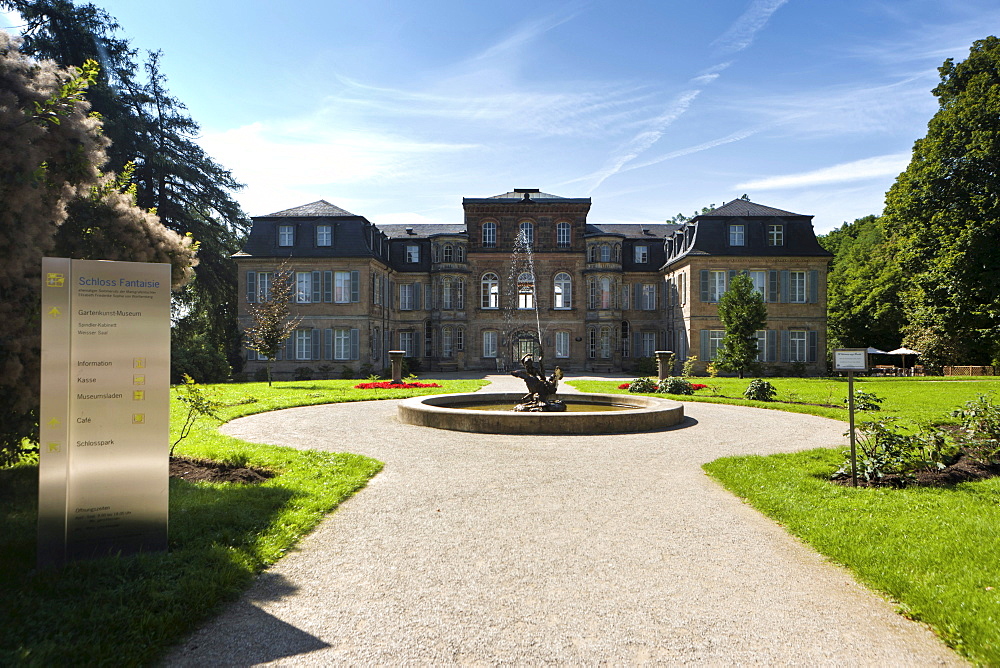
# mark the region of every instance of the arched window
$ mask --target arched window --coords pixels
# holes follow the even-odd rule
[[[598,280],[591,276],[588,280],[588,309],[593,310],[597,308],[598,300]]]
[[[534,291],[534,276],[529,272],[523,272],[518,276],[517,283],[518,305],[518,309],[533,309],[535,306]]]
[[[490,248],[496,247],[496,239],[497,227],[495,222],[489,221],[482,224],[482,243],[483,247]]]
[[[621,262],[621,251],[622,247],[621,244],[615,244],[614,249],[614,262]]]
[[[453,246],[449,244],[445,244],[442,249],[442,262],[453,262],[453,254],[454,256]]]
[[[453,331],[450,326],[442,327],[441,340],[441,354],[443,358],[451,358],[453,355]]]
[[[612,292],[611,287],[611,280],[607,277],[600,278],[599,299],[599,309],[608,309],[612,308],[612,301],[611,296]]]
[[[454,303],[454,307],[459,310],[464,309],[464,278],[456,278],[454,288],[455,288]]]
[[[589,245],[588,248],[588,262],[597,262],[597,245]]]
[[[568,273],[562,272],[555,275],[554,280],[554,297],[553,304],[555,309],[567,309],[571,308],[572,298],[572,281],[571,277]]]
[[[566,248],[571,245],[571,225],[567,222],[559,222],[556,227],[557,247]]]
[[[495,309],[499,308],[499,279],[497,275],[491,272],[484,275],[481,281],[481,304],[483,309]]]
[[[597,330],[593,327],[588,327],[588,358],[593,359],[597,357]]]
[[[611,246],[608,244],[600,244],[600,262],[611,262]]]
[[[534,244],[534,226],[532,222],[527,220],[521,222],[519,226],[519,239],[523,245],[530,246]]]
[[[445,277],[442,281],[442,298],[441,307],[444,309],[449,310],[453,308],[453,285],[451,277]]]
[[[600,331],[599,348],[598,352],[601,359],[608,359],[611,357],[612,345],[612,330],[610,326],[601,326]]]
[[[455,249],[456,262],[464,262],[464,247],[460,245],[459,244]]]

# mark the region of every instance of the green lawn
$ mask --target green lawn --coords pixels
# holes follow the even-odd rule
[[[25,464],[0,470],[0,608],[4,614],[0,630],[0,665],[147,665],[250,585],[253,576],[282,556],[336,506],[360,488],[381,469],[382,463],[359,455],[307,451],[248,443],[218,434],[218,421],[202,418],[177,449],[177,454],[243,461],[281,473],[262,485],[248,486],[170,481],[169,548],[167,553],[73,563],[58,571],[39,572],[34,569],[37,513],[37,466]],[[395,398],[433,393],[471,391],[483,385],[483,381],[439,381],[442,389],[353,391],[354,380],[275,383],[270,389],[263,383],[206,386],[221,402],[234,405],[221,411],[225,419],[285,407],[376,398]],[[176,428],[184,407],[172,401],[172,423]]]

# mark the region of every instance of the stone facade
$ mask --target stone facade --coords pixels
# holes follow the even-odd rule
[[[241,327],[249,326],[251,305],[267,297],[268,283],[278,271],[290,271],[296,283],[295,313],[302,321],[273,367],[279,377],[291,377],[296,369],[307,368],[315,375],[365,374],[388,367],[388,349],[402,349],[425,370],[510,369],[524,353],[543,351],[547,365],[577,371],[631,370],[639,359],[661,349],[674,349],[682,362],[689,353],[707,361],[718,340],[717,296],[732,272],[747,270],[762,280],[769,311],[767,330],[761,335],[762,361],[780,368],[799,361],[813,374],[822,371],[825,357],[826,253],[816,244],[810,218],[738,200],[682,224],[596,224],[588,222],[590,198],[561,198],[531,189],[520,189],[491,198],[464,198],[463,224],[380,227],[323,201],[256,218],[244,250],[234,256],[239,268]],[[729,245],[718,239],[743,227],[743,246]],[[246,371],[253,372],[264,363],[248,350]],[[768,229],[779,244],[767,246]],[[781,239],[775,238],[774,226],[781,226]]]

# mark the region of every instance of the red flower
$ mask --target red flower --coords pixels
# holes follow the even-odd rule
[[[618,389],[627,389],[630,387],[630,383],[626,382],[627,383],[623,383],[618,386]]]
[[[389,381],[362,383],[355,386],[355,389],[400,389],[423,388],[437,388],[442,386],[436,383],[429,384],[416,382],[410,383],[403,383],[395,384]]]
[[[699,390],[707,388],[707,385],[703,384],[692,384],[692,389],[695,390]]]

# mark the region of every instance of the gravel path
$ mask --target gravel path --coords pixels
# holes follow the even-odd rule
[[[240,419],[225,425],[224,432],[240,438],[298,447],[362,453],[385,461],[385,469],[269,571],[236,603],[190,638],[167,659],[166,665],[371,665],[603,663],[918,665],[961,664],[961,660],[924,628],[894,613],[892,605],[856,584],[845,570],[830,564],[707,477],[699,465],[728,454],[777,452],[843,443],[844,423],[811,416],[722,405],[687,403],[685,424],[665,432],[618,436],[518,437],[458,433],[399,424],[394,401],[297,408]],[[505,391],[507,380],[499,376],[490,390]]]

